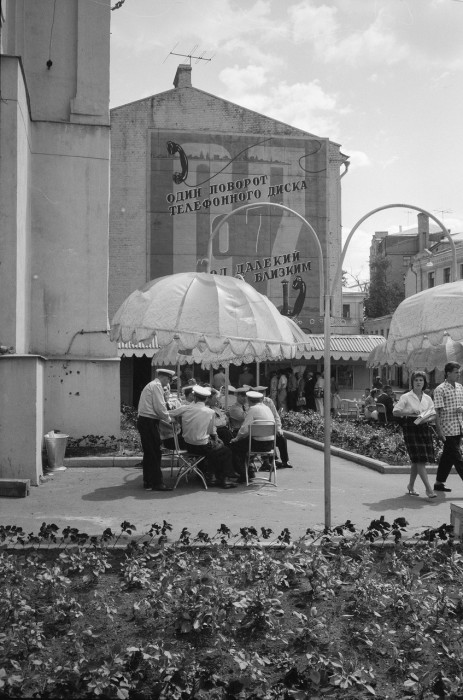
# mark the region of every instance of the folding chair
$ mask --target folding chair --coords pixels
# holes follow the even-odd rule
[[[356,401],[347,399],[341,399],[341,405],[339,413],[340,417],[348,419],[351,418],[359,418],[359,411],[358,406]]]
[[[160,428],[162,457],[170,458],[170,475],[172,479],[174,471],[174,466],[178,466],[178,456],[174,440],[174,447],[171,448],[164,445],[164,440],[171,437],[174,439],[170,434],[170,429],[168,432],[161,420]],[[169,427],[173,428],[173,432],[180,433],[181,429],[180,423],[176,421]],[[163,434],[166,436],[163,439]],[[177,443],[178,446],[178,440]]]
[[[376,404],[376,408],[378,415],[378,422],[381,422],[388,423],[387,414],[386,408],[384,404],[378,403]],[[383,421],[379,419],[380,415],[384,415],[384,421]]]
[[[259,463],[256,470],[258,472],[264,457],[270,461],[269,478],[256,476],[253,481],[262,481],[277,486],[277,480],[275,458],[276,426],[275,421],[257,420],[249,425],[249,437],[248,452],[245,461],[246,483],[249,487],[249,477],[248,473],[250,461],[255,458],[260,459],[260,465]],[[260,450],[252,449],[252,440],[257,437],[261,438],[266,437],[268,441],[272,441],[273,445],[270,450]],[[272,473],[274,478],[274,482],[272,482]],[[258,444],[255,440],[254,445]]]
[[[185,478],[187,482],[190,475],[196,475],[201,479],[206,490],[208,488],[203,474],[198,466],[205,458],[205,456],[195,455],[179,447],[178,433],[174,429],[175,454],[177,458],[177,463],[179,468],[173,489],[175,489],[182,478]]]

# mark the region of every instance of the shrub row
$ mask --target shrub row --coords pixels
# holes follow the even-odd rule
[[[403,465],[411,463],[404,443],[401,426],[395,422],[386,424],[370,423],[361,420],[348,420],[331,418],[331,444],[336,446],[361,455],[377,459],[392,465]],[[289,412],[283,415],[282,422],[284,429],[321,442],[324,442],[324,419],[318,413],[310,411],[304,411],[299,413]],[[440,444],[435,437],[434,444],[437,461],[442,448]]]

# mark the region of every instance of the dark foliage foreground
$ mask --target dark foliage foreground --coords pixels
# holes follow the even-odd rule
[[[351,522],[324,532],[309,531],[295,543],[286,529],[275,537],[270,529],[244,527],[235,535],[224,524],[212,537],[201,531],[194,538],[185,527],[178,541],[169,542],[170,524],[153,525],[147,534],[133,539],[133,526],[124,521],[117,537],[108,529],[99,537],[91,537],[75,529],[43,524],[38,535],[27,535],[15,526],[0,527],[0,693],[3,697],[175,699],[295,699],[376,697],[381,698],[463,698],[462,642],[463,638],[463,560],[460,545],[453,542],[450,525],[425,531],[412,542],[401,538],[407,524],[403,518],[388,524],[383,516],[358,533]]]

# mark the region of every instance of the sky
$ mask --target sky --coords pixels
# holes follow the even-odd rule
[[[431,213],[453,232],[463,232],[463,0],[128,0],[111,14],[111,108],[171,89],[178,64],[190,61],[172,53],[208,57],[210,61],[192,59],[192,86],[340,144],[342,152],[350,156],[350,167],[342,182],[343,241],[357,222],[374,209],[396,203],[421,208]],[[398,232],[416,226],[416,211],[405,206],[376,213],[362,223],[351,239],[343,266],[353,286],[358,279],[367,281],[369,248],[374,231]]]

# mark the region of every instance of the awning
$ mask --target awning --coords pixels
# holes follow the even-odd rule
[[[371,352],[379,345],[385,342],[384,336],[368,335],[331,335],[331,360],[338,360],[353,361],[362,360],[367,361]],[[119,356],[129,357],[133,356],[138,357],[152,357],[156,351],[155,340],[144,343],[118,342],[118,352]],[[307,336],[313,349],[304,353],[304,360],[323,360],[324,354],[324,334],[311,334]]]
[[[366,361],[374,348],[385,341],[384,336],[368,335],[344,335],[331,335],[331,351],[330,355],[332,360],[339,361],[339,360],[352,361],[362,360]],[[309,336],[314,348],[312,355],[305,355],[306,359],[322,360],[324,356],[324,334],[314,334]]]
[[[153,339],[151,341],[135,343],[131,342],[118,342],[118,357],[152,357],[158,349],[157,342]]]

